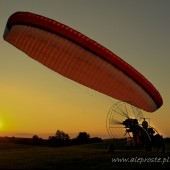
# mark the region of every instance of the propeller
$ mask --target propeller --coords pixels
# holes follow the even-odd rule
[[[116,120],[112,119],[110,123],[113,124],[118,124],[121,125],[119,124],[123,125],[123,122]]]

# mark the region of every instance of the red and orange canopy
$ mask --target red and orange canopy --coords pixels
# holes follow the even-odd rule
[[[9,17],[4,34],[4,38],[5,40],[24,52],[29,56],[56,72],[70,79],[95,90],[102,93],[117,99],[124,101],[144,110],[150,112],[157,110],[163,103],[162,99],[159,93],[151,83],[142,75],[132,67],[112,52],[95,41],[75,30],[63,24],[43,16],[27,12],[17,12]]]

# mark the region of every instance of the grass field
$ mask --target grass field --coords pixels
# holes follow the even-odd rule
[[[80,169],[78,170],[85,169],[124,169],[122,168],[129,169],[144,168],[146,169],[155,168],[159,169],[170,168],[170,144],[166,144],[166,152],[163,154],[157,153],[155,149],[151,152],[146,151],[141,149],[137,150],[117,149],[113,155],[107,152],[108,144],[109,143],[103,142],[102,143],[90,144],[79,145],[75,146],[59,147],[44,147],[24,145],[18,144],[0,143],[0,169]],[[132,162],[118,162],[118,160],[126,159]],[[146,162],[139,163],[142,159],[146,161]],[[160,161],[167,161],[163,162]]]

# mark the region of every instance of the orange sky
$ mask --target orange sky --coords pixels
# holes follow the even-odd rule
[[[69,134],[73,137],[77,135],[80,131],[87,131],[91,136],[108,137],[106,126],[106,120],[107,114],[110,108],[116,101],[116,100],[87,88],[67,79],[52,71],[31,59],[25,54],[3,40],[3,33],[8,17],[13,13],[17,11],[28,11],[49,17],[69,26],[79,31],[103,45],[112,51],[123,59],[144,75],[158,90],[162,96],[164,103],[162,107],[154,113],[149,113],[143,112],[146,116],[151,118],[152,125],[165,136],[170,136],[169,109],[170,90],[169,89],[170,81],[169,77],[170,69],[169,49],[170,39],[170,22],[166,22],[170,20],[169,1],[159,2],[161,1],[144,1],[140,2],[132,1],[116,1],[106,0],[109,2],[93,0],[93,2],[89,0],[80,2],[75,0],[74,2],[64,1],[43,0],[31,1],[24,1],[13,0],[12,2],[8,0],[0,0],[0,6],[1,22],[0,27],[1,39],[0,44],[1,48],[0,55],[0,75],[1,79],[0,88],[0,135],[13,135],[30,136],[38,133],[44,137],[48,134],[53,134],[59,129]]]

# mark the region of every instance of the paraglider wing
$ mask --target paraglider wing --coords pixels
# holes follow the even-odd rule
[[[9,17],[4,34],[4,40],[5,40],[24,52],[32,58],[38,61],[47,67],[64,76],[70,79],[95,90],[112,97],[129,103],[149,112],[152,112],[158,109],[163,104],[160,94],[148,80],[132,67],[112,52],[88,37],[73,29],[65,25],[51,19],[35,14],[27,12],[17,12]]]

